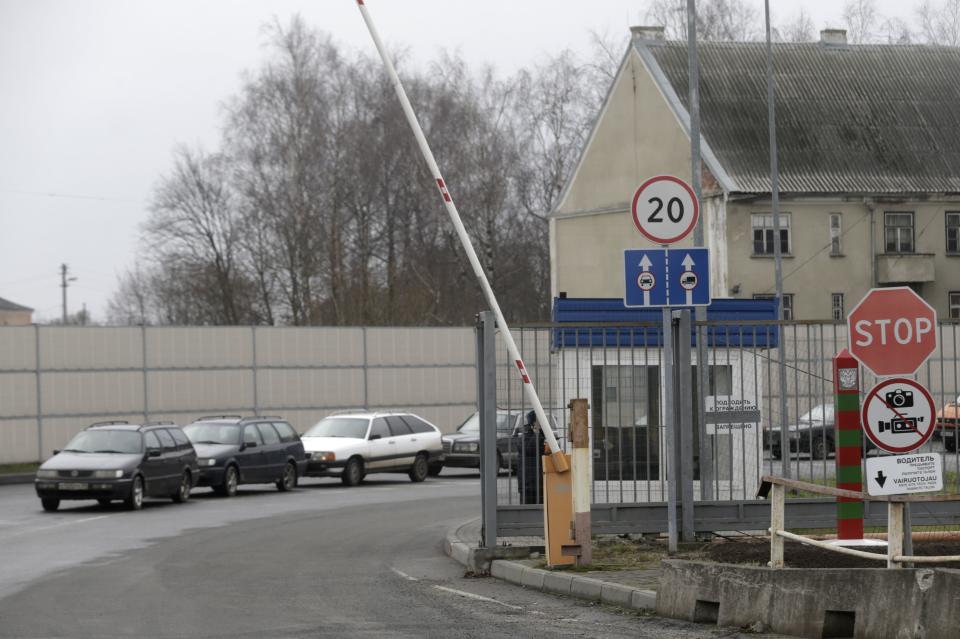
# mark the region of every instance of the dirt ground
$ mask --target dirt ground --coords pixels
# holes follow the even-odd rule
[[[654,568],[661,559],[669,558],[665,538],[643,539],[609,538],[595,541],[593,570],[622,570]],[[765,566],[769,560],[770,546],[768,539],[744,537],[732,539],[717,538],[709,542],[683,544],[674,558],[725,563]],[[787,540],[784,553],[786,566],[796,568],[885,568],[885,562],[858,558]],[[960,539],[944,540],[914,540],[914,554],[927,556],[960,555]],[[942,567],[960,569],[960,562],[935,564],[921,564],[925,567]],[[857,549],[885,555],[885,547]]]
[[[784,557],[786,566],[796,568],[886,568],[884,562],[858,558],[787,540],[785,544]],[[769,560],[770,545],[768,540],[713,541],[703,550],[706,559],[723,563],[766,565]],[[960,555],[960,541],[915,540],[913,554],[931,556]],[[960,568],[960,562],[938,564],[923,564],[924,567],[937,567]],[[857,549],[886,555],[886,547]]]

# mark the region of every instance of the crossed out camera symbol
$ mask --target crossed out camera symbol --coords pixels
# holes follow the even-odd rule
[[[895,413],[896,417],[888,421],[878,420],[878,431],[882,433],[889,430],[893,434],[918,433],[918,424],[923,423],[925,416],[909,417],[901,414],[899,409],[910,408],[914,407],[914,399],[912,391],[900,389],[885,393],[883,401],[884,405]]]

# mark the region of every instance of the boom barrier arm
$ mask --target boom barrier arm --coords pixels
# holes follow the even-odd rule
[[[363,0],[356,0],[362,16],[390,78],[407,119],[442,197],[447,211],[469,260],[474,273],[479,282],[487,302],[494,313],[510,355],[522,380],[526,398],[533,407],[553,459],[555,469],[559,472],[566,472],[569,468],[566,458],[562,453],[555,435],[545,414],[537,393],[523,362],[522,357],[479,260],[423,132],[392,62],[387,53]]]

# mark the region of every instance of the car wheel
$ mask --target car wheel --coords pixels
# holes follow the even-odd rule
[[[288,462],[285,466],[281,478],[276,483],[278,490],[282,492],[286,492],[291,490],[297,486],[297,470],[295,464],[292,462]]]
[[[439,476],[443,468],[443,463],[438,463],[436,464],[430,464],[428,468],[428,476],[435,477]]]
[[[192,484],[191,476],[189,471],[184,471],[180,484],[176,493],[171,497],[175,503],[183,503],[189,500]]]
[[[100,506],[108,506],[112,503],[110,499],[98,499],[97,501]]]
[[[420,453],[417,456],[408,474],[411,481],[419,483],[424,481],[428,475],[429,469],[427,459],[424,454]]]
[[[782,452],[780,447],[772,447],[771,450],[771,454],[773,458],[778,460],[782,458]]]
[[[215,487],[214,490],[218,495],[228,497],[236,496],[239,480],[237,468],[233,465],[229,465],[225,470],[223,483],[220,485]]]
[[[361,482],[365,474],[363,470],[362,462],[357,458],[351,458],[348,462],[341,476],[342,483],[347,486],[356,486]]]
[[[50,512],[54,512],[58,510],[60,502],[60,500],[55,498],[42,498],[41,503],[44,511]]]
[[[811,458],[816,459],[826,459],[827,455],[827,448],[826,441],[822,438],[815,438],[811,447]]]
[[[140,510],[143,504],[144,490],[144,485],[142,477],[136,475],[131,484],[130,493],[128,497],[124,499],[124,505],[129,510]]]

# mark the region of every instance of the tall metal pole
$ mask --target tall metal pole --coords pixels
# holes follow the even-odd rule
[[[696,0],[687,0],[688,65],[688,79],[690,126],[691,156],[691,185],[698,202],[701,200],[701,166],[700,114],[699,95],[699,76],[696,27],[697,18],[696,9]],[[694,246],[699,247],[704,246],[704,237],[702,223],[703,215],[694,229]]]
[[[497,544],[497,483],[498,471],[496,433],[496,358],[495,319],[491,312],[485,311],[478,314],[477,335],[477,365],[478,403],[481,438],[481,499],[482,521],[482,547],[490,549],[495,548]]]
[[[691,183],[696,199],[702,206],[700,113],[699,92],[699,65],[697,45],[697,23],[696,0],[687,0],[688,69],[688,78],[691,155]],[[713,499],[713,456],[712,443],[706,434],[704,426],[705,403],[704,398],[710,391],[706,388],[709,379],[706,368],[707,352],[706,336],[707,331],[694,330],[696,336],[697,372],[697,396],[693,399],[698,405],[696,430],[699,442],[701,499],[708,500]],[[704,247],[703,221],[705,216],[702,214],[694,230],[693,238],[695,247]],[[699,321],[707,321],[707,311],[705,307],[696,307],[694,311],[694,320]]]
[[[772,35],[769,0],[765,0],[765,16],[767,55],[767,87],[771,184],[771,199],[774,233],[774,253],[776,298],[778,307],[778,318],[784,320],[782,270],[781,236],[779,201],[779,180],[776,135],[775,104],[775,87],[773,73]],[[787,477],[791,476],[789,463],[790,455],[787,413],[787,400],[784,327],[779,328],[778,351],[778,368],[780,407],[780,432],[782,459],[782,476]]]
[[[414,136],[434,178],[448,213],[489,306],[494,313],[509,353],[521,378],[526,397],[534,410],[551,453],[557,473],[569,471],[569,466],[548,420],[516,344],[462,221],[427,141],[392,62],[386,51],[363,0],[355,0],[390,78]]]

